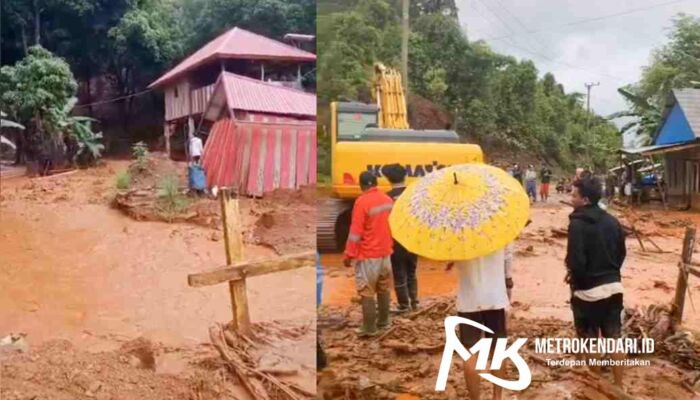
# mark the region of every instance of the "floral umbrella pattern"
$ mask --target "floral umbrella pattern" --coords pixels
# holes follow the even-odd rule
[[[410,186],[396,202],[390,220],[393,236],[411,252],[436,260],[460,260],[473,258],[488,254],[501,248],[517,237],[527,221],[529,213],[529,201],[521,185],[503,170],[483,164],[466,164],[449,167],[432,173]]]

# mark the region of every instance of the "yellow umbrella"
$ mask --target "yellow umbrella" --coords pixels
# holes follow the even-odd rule
[[[529,211],[529,199],[520,183],[503,170],[484,164],[463,164],[442,169],[428,175],[409,186],[395,203],[389,219],[393,237],[411,252],[435,260],[466,260],[489,254],[504,247],[516,238],[528,221]]]

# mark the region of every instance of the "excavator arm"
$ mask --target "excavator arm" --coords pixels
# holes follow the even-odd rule
[[[401,74],[397,71],[387,67],[380,63],[374,64],[374,88],[373,95],[379,109],[379,128],[394,129],[409,129],[407,113],[406,99],[402,84]]]

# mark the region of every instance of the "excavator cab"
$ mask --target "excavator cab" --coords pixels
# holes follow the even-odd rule
[[[362,141],[363,135],[366,129],[378,127],[378,118],[379,108],[375,105],[356,102],[339,102],[335,104],[333,112],[335,119],[333,133],[334,133],[333,142],[340,141]]]

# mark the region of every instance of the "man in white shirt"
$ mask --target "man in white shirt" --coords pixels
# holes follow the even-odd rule
[[[459,325],[460,331],[460,338],[464,347],[468,349],[475,345],[482,337],[490,337],[494,339],[491,350],[495,347],[495,339],[507,337],[505,309],[509,306],[513,283],[511,273],[513,247],[512,243],[504,248],[488,255],[475,259],[460,261],[448,264],[447,270],[451,269],[453,265],[457,267],[459,286],[457,298],[457,310],[459,316],[481,324],[492,330],[495,334],[488,334],[474,327],[464,324]],[[476,368],[477,356],[471,356],[464,364],[464,373],[470,400],[480,400],[480,375]],[[502,388],[494,384],[493,399],[498,400],[502,399]],[[491,371],[495,376],[505,378],[505,370]]]
[[[623,289],[620,270],[626,256],[625,235],[618,220],[599,207],[598,203],[602,195],[602,185],[598,179],[589,175],[582,178],[574,183],[571,200],[574,210],[570,215],[566,261],[567,273],[566,282],[570,285],[572,293],[571,304],[577,335],[581,338],[619,338],[621,334],[621,314],[623,307]],[[622,366],[612,366],[615,384],[621,387],[623,375]],[[614,359],[618,360],[625,357],[621,352],[609,355]]]
[[[203,143],[201,139],[197,135],[193,135],[189,140],[189,144],[190,160],[195,163],[199,164],[203,151]]]

